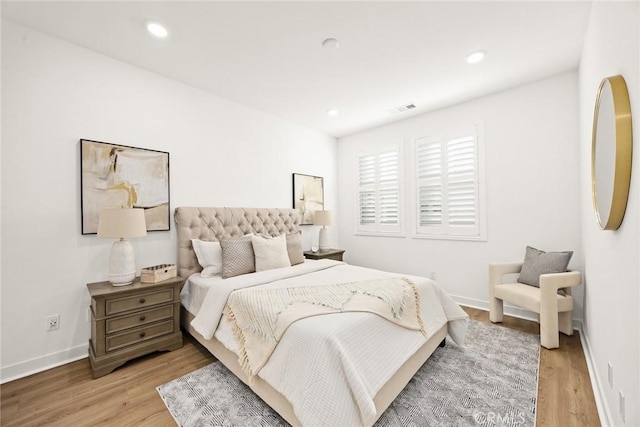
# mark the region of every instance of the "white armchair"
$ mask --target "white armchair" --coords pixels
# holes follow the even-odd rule
[[[507,301],[522,308],[538,313],[539,317],[541,346],[550,349],[559,348],[559,331],[567,335],[573,335],[573,300],[570,288],[582,284],[581,273],[576,271],[540,275],[540,288],[516,282],[508,283],[503,283],[504,275],[520,273],[523,263],[489,263],[490,320],[495,323],[503,321],[503,302]],[[558,294],[559,289],[563,290],[565,295]]]

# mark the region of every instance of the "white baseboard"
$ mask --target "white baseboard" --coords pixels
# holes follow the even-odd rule
[[[591,382],[597,409],[602,427],[614,426],[613,419],[611,415],[610,409],[605,396],[604,389],[605,391],[604,384],[599,377],[597,369],[595,369],[595,363],[588,338],[584,332],[582,325],[580,326],[580,336],[583,349]]]
[[[88,345],[85,344],[58,352],[49,354],[12,365],[0,368],[0,385],[8,382],[34,374],[88,357]]]

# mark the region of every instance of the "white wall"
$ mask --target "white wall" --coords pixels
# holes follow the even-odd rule
[[[580,153],[581,173],[580,183],[583,245],[585,264],[585,283],[584,332],[596,378],[596,397],[600,399],[606,418],[604,424],[636,426],[640,425],[640,275],[638,268],[640,264],[640,169],[640,58],[640,2],[594,2],[584,45],[579,78],[581,145]],[[590,181],[590,147],[593,113],[598,86],[602,78],[622,73],[626,81],[631,101],[634,147],[630,196],[622,226],[616,231],[602,231],[598,228],[592,208]],[[626,424],[622,420],[618,404],[618,393],[621,389],[626,399]],[[613,388],[607,384],[607,362],[613,365]]]
[[[295,172],[323,176],[325,180],[325,202],[328,209],[336,210],[336,143],[335,139],[188,86],[159,76],[11,23],[2,21],[2,340],[2,380],[75,358],[86,356],[89,330],[85,315],[89,301],[85,283],[106,280],[108,252],[112,242],[81,234],[79,139],[83,138],[170,152],[171,208],[182,205],[201,206],[290,207],[292,198],[291,174]],[[155,232],[134,241],[138,267],[176,261],[176,237],[172,218],[172,231]],[[61,314],[60,331],[45,332],[45,317],[52,314]],[[306,248],[317,238],[318,227],[303,227]],[[338,245],[337,227],[331,227],[332,241]]]
[[[569,268],[581,269],[580,209],[578,193],[579,167],[577,74],[572,72],[529,84],[449,108],[339,139],[338,146],[338,166],[340,186],[340,240],[349,263],[426,276],[433,272],[443,288],[460,302],[486,308],[488,303],[487,274],[489,261],[517,261],[523,259],[526,244],[548,251],[573,250],[574,255]],[[479,120],[484,121],[487,218],[487,240],[483,242],[415,239],[410,237],[410,223],[405,238],[356,236],[355,158],[356,152],[370,147],[405,141],[428,135],[436,129]],[[577,290],[575,317],[581,318],[581,291]],[[405,145],[405,156],[411,148]]]

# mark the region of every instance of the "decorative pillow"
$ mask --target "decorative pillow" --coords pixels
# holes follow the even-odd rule
[[[226,239],[221,240],[222,256],[222,276],[224,279],[244,274],[255,272],[255,259],[251,239],[251,235],[246,235],[240,238]]]
[[[193,248],[199,263],[203,268],[201,275],[203,277],[212,277],[221,273],[222,269],[222,249],[219,241],[204,241],[196,239],[191,239]]]
[[[286,235],[286,243],[287,251],[291,266],[292,265],[296,265],[304,262],[305,259],[302,246],[302,242],[301,233]]]
[[[525,257],[518,281],[518,282],[532,286],[539,287],[539,276],[542,274],[557,273],[565,272],[573,253],[572,251],[556,252],[546,252],[527,246],[526,249]]]
[[[251,239],[255,256],[255,263],[256,271],[261,271],[291,266],[287,250],[286,238],[285,235],[280,235],[275,237],[269,238],[253,235]]]

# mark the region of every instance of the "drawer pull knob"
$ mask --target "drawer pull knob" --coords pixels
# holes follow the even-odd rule
[[[142,315],[141,317],[140,315],[140,321],[144,321],[146,320],[146,316]]]
[[[139,337],[140,335],[140,339],[141,338],[145,337],[146,333],[144,332],[140,332]]]
[[[139,302],[141,303],[139,304],[143,304],[147,301],[146,300],[145,298],[140,298]]]

